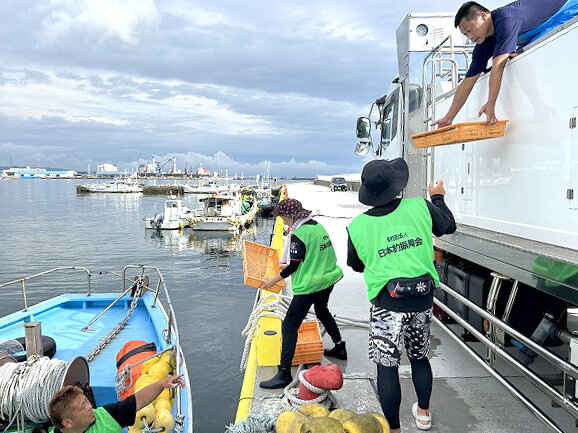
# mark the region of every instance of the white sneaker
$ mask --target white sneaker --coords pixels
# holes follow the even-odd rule
[[[412,409],[412,413],[415,419],[416,425],[417,428],[421,430],[427,430],[431,429],[432,416],[431,415],[431,409],[429,412],[430,414],[426,416],[427,415],[418,415],[417,411],[418,407],[418,403],[417,402],[413,404]]]

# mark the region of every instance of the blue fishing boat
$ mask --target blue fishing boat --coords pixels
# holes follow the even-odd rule
[[[104,273],[120,277],[119,291],[96,294],[91,286],[93,274],[85,267],[60,267],[5,283],[0,285],[0,290],[6,290],[6,286],[21,286],[24,309],[0,318],[0,431],[29,432],[35,427],[43,429],[48,428],[47,404],[54,393],[64,384],[77,384],[93,395],[96,406],[112,402],[138,389],[137,374],[145,373],[144,366],[153,364],[164,357],[170,362],[171,374],[182,374],[186,388],[177,387],[167,396],[172,420],[166,421],[162,430],[158,426],[145,424],[142,433],[170,433],[192,433],[193,429],[191,389],[185,360],[180,344],[176,319],[164,278],[158,268],[141,265],[128,265],[119,273]],[[78,281],[71,276],[71,272],[85,274],[88,287],[81,293],[66,293],[30,306],[28,288],[43,278],[49,278],[48,290],[61,282],[61,286],[78,287]],[[6,347],[39,345],[42,341],[44,356],[28,356],[17,348],[10,351]],[[138,358],[122,357],[125,347],[137,346],[139,341],[146,345],[147,351]],[[41,324],[41,341],[36,333],[36,340],[22,338],[30,329],[37,326]],[[33,377],[35,367],[42,368],[38,378]],[[129,279],[129,273],[137,274]]]

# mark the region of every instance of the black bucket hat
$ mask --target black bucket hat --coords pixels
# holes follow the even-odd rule
[[[384,205],[392,200],[406,187],[409,177],[409,170],[406,162],[401,158],[397,158],[392,160],[372,160],[363,167],[361,178],[362,183],[358,195],[359,201],[365,205],[374,206]]]
[[[310,215],[311,211],[303,208],[301,203],[299,200],[293,199],[288,198],[281,201],[276,205],[272,212],[273,215],[278,216],[287,216],[292,218],[296,220],[299,219],[304,218]]]

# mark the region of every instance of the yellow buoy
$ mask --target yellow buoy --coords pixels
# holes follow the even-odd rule
[[[154,376],[158,378],[158,380],[163,379],[169,376],[171,369],[170,365],[165,361],[160,360],[162,361],[159,361],[151,367],[148,373],[150,376]]]
[[[369,414],[362,415],[357,415],[349,419],[343,423],[343,428],[345,432],[350,433],[383,433],[382,428],[378,420],[373,416]]]
[[[343,425],[337,420],[333,418],[326,416],[311,418],[302,424],[301,428],[300,433],[343,433]]]
[[[147,423],[150,427],[155,420],[155,410],[153,405],[149,404],[138,411],[135,418],[135,426],[140,429],[143,429],[145,426],[143,420],[145,418]]]
[[[376,412],[368,412],[367,414],[374,416],[378,421],[382,427],[383,433],[390,433],[390,428],[389,424],[387,420],[384,416],[383,414]]]
[[[329,413],[329,417],[336,419],[342,423],[349,419],[350,418],[357,415],[355,412],[346,409],[340,408],[334,410]]]
[[[156,412],[160,409],[165,409],[171,412],[172,406],[171,402],[172,401],[161,398],[157,398],[153,403]]]
[[[156,400],[161,399],[162,399],[172,402],[172,396],[171,391],[169,388],[165,388],[159,395]]]
[[[164,432],[169,432],[172,430],[174,422],[171,412],[165,409],[161,409],[157,411],[155,419],[154,428],[162,428]]]
[[[140,376],[137,380],[135,384],[135,392],[159,380],[155,377],[149,374],[145,374]]]
[[[300,407],[299,411],[311,417],[321,417],[329,415],[329,410],[325,407],[317,403],[305,403]]]
[[[277,419],[275,425],[276,433],[290,433],[299,432],[302,424],[309,419],[306,415],[300,412],[290,411],[285,411],[280,414]]]
[[[176,363],[176,355],[175,351],[167,351],[162,354],[160,360],[163,361],[167,362],[169,364],[171,368],[174,368]]]
[[[147,374],[152,365],[156,364],[159,360],[158,357],[154,357],[142,363],[141,371],[141,375],[146,374]]]

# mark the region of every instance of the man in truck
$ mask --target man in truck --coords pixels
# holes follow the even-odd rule
[[[486,71],[489,59],[492,58],[491,70],[489,81],[489,92],[487,102],[479,109],[478,116],[486,114],[486,124],[493,125],[497,122],[495,106],[500,89],[504,68],[508,58],[515,56],[520,36],[527,34],[547,21],[560,10],[568,6],[572,9],[576,8],[576,0],[518,0],[490,12],[487,8],[473,1],[466,2],[461,6],[455,16],[454,25],[469,39],[476,44],[472,56],[472,61],[465,77],[457,88],[453,101],[446,115],[432,124],[441,127],[451,125],[455,117],[465,103],[481,73]],[[571,13],[556,21],[557,26],[571,18]]]

